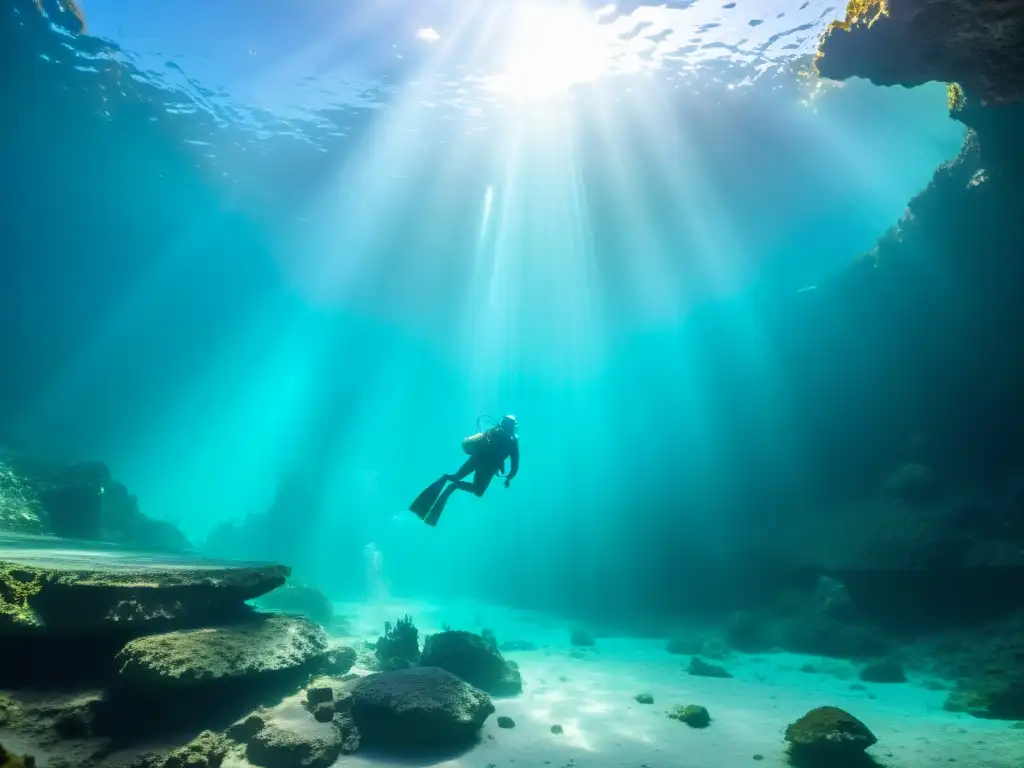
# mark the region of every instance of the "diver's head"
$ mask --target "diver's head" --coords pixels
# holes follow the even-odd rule
[[[515,417],[510,415],[506,415],[500,420],[499,427],[510,435],[514,435],[517,424]]]

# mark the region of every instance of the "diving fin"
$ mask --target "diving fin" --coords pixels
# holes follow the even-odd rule
[[[436,526],[448,500],[455,489],[455,485],[452,485],[445,489],[441,492],[427,514],[423,519],[426,524],[432,527]]]
[[[423,520],[426,521],[431,509],[444,489],[447,478],[443,476],[436,481],[419,494],[409,507],[410,510]]]

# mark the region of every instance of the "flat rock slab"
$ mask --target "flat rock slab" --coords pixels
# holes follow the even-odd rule
[[[204,623],[242,612],[246,601],[269,592],[285,582],[291,570],[283,565],[218,561],[177,555],[143,553],[73,544],[52,538],[0,536],[0,635],[35,630],[85,632],[115,630],[136,634]]]
[[[135,688],[178,689],[233,681],[306,674],[322,664],[328,651],[328,640],[322,628],[303,618],[280,615],[263,615],[241,624],[178,631],[137,638],[127,643],[115,658],[120,683]]]

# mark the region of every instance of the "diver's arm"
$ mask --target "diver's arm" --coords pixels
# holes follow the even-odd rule
[[[520,459],[519,446],[518,440],[514,440],[510,449],[510,470],[506,478],[506,484],[516,476],[519,470]]]

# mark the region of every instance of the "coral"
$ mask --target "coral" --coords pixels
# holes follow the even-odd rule
[[[385,622],[385,634],[377,640],[375,653],[380,669],[384,671],[408,667],[418,662],[420,657],[418,637],[418,631],[408,615],[398,620],[394,626],[389,622]]]
[[[711,719],[708,711],[705,707],[698,705],[680,705],[673,708],[668,714],[669,718],[683,722],[694,728],[705,728],[710,725]]]

